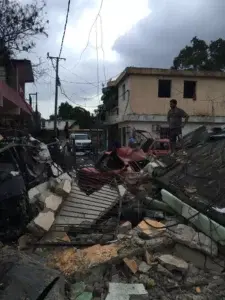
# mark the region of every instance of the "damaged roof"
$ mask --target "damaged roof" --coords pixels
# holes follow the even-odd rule
[[[212,208],[225,208],[225,187],[224,183],[225,175],[225,139],[221,140],[213,141],[201,139],[202,135],[199,135],[199,140],[202,144],[197,143],[188,149],[186,147],[187,156],[180,156],[176,159],[169,157],[161,158],[167,167],[163,173],[157,174],[155,180],[164,188],[175,195],[183,201],[216,220],[221,224],[225,224],[224,217]],[[192,135],[196,138],[196,131]]]

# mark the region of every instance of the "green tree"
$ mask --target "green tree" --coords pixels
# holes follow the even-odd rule
[[[11,54],[24,51],[28,52],[35,47],[35,41],[37,37],[43,35],[47,36],[46,29],[48,21],[45,17],[45,7],[46,5],[44,0],[35,1],[31,4],[24,5],[21,1],[17,0],[10,0],[6,5],[4,0],[0,0],[0,54],[4,53],[6,48]]]
[[[92,128],[93,126],[93,117],[90,113],[90,112],[81,107],[78,106],[74,107],[67,102],[60,104],[58,112],[58,117],[62,119],[63,120],[73,120],[77,122],[81,129]]]
[[[179,52],[178,56],[174,58],[173,63],[172,69],[183,70],[194,70],[198,71],[202,70],[215,71],[225,71],[225,40],[221,39],[221,38],[215,41],[211,41],[208,45],[205,40],[202,40],[195,37],[191,40],[191,45],[185,47]]]

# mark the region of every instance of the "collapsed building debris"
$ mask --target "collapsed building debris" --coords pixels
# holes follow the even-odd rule
[[[223,141],[212,141],[203,126],[184,138],[186,154],[180,153],[159,157],[152,156],[139,159],[134,158],[140,154],[138,149],[125,150],[126,155],[105,154],[104,159],[99,160],[99,169],[87,167],[79,169],[73,178],[66,173],[59,176],[51,174],[45,182],[41,182],[29,189],[29,205],[36,211],[28,227],[33,236],[27,237],[31,247],[33,243],[36,255],[41,255],[49,268],[60,270],[70,283],[67,298],[72,300],[87,299],[94,300],[107,299],[158,299],[162,300],[175,299],[213,300],[225,298],[224,258],[221,247],[224,243],[223,196]],[[26,238],[20,237],[20,249],[26,249]],[[125,157],[129,152],[132,157]]]

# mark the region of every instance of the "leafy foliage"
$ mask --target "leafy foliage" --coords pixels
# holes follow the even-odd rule
[[[63,120],[72,120],[77,121],[77,123],[80,127],[82,129],[92,128],[94,123],[94,118],[90,113],[90,112],[81,107],[78,106],[74,107],[67,102],[60,104],[58,112],[58,117],[62,119]],[[50,120],[54,120],[54,115],[50,115]]]
[[[198,71],[202,70],[215,71],[225,71],[225,41],[221,38],[215,41],[211,41],[208,45],[204,40],[202,40],[195,37],[191,40],[191,46],[187,46],[181,50],[178,56],[174,58],[173,65],[172,69],[185,70],[194,70]]]
[[[11,55],[16,52],[29,51],[35,47],[35,39],[39,36],[43,35],[47,36],[46,29],[48,22],[45,18],[45,4],[44,0],[34,0],[32,4],[28,4],[24,5],[18,0],[14,0],[8,1],[8,4],[4,4],[4,0],[0,0],[0,54],[4,54],[6,49]]]

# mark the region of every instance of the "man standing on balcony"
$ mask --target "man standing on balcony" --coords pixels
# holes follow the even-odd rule
[[[174,152],[176,148],[176,144],[177,140],[178,139],[181,144],[182,149],[183,148],[182,129],[188,121],[189,117],[187,113],[183,110],[177,107],[177,100],[173,99],[171,100],[170,101],[170,109],[168,113],[167,118],[169,126],[170,136],[171,148],[172,152]],[[182,122],[184,118],[184,122],[182,124]]]

